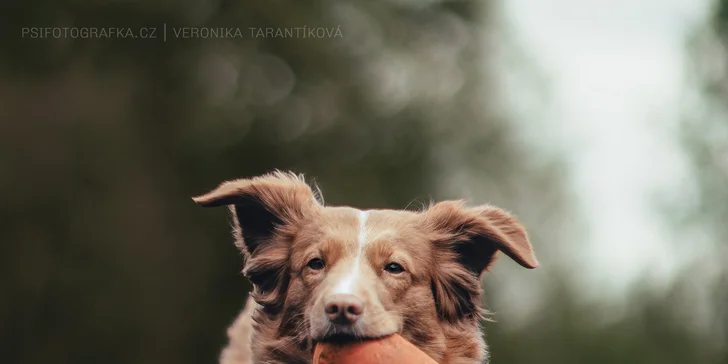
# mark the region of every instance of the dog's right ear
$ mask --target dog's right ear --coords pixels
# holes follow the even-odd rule
[[[201,196],[193,197],[194,201],[204,207],[209,207],[229,205],[233,220],[233,235],[235,239],[235,244],[248,256],[253,255],[265,242],[269,241],[278,227],[287,225],[311,213],[321,206],[310,186],[304,181],[303,177],[287,172],[276,171],[272,173],[249,179],[241,179],[224,182],[217,188]]]

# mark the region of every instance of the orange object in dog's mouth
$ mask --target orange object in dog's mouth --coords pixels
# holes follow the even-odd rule
[[[418,348],[398,334],[394,334],[383,338],[365,340],[353,338],[351,342],[352,337],[336,337],[334,341],[326,340],[318,343],[315,348],[313,358],[313,364],[389,364],[393,363],[406,364],[437,364],[434,360]]]

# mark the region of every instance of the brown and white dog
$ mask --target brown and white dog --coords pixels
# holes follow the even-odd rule
[[[235,243],[245,256],[244,274],[255,285],[246,307],[228,331],[230,342],[220,358],[222,364],[311,363],[314,343],[329,340],[359,340],[399,333],[440,364],[472,364],[488,362],[487,348],[481,334],[480,321],[485,311],[482,304],[480,276],[493,262],[497,252],[501,251],[526,268],[536,268],[538,264],[523,226],[510,214],[493,206],[467,207],[460,201],[439,202],[420,212],[393,210],[363,210],[347,207],[324,206],[320,196],[301,177],[291,173],[275,172],[260,177],[224,182],[216,189],[193,200],[203,206],[230,205]]]

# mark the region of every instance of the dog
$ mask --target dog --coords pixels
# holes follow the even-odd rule
[[[234,242],[245,258],[243,273],[253,285],[246,307],[228,331],[230,342],[219,357],[222,364],[311,364],[313,348],[317,342],[374,339],[398,333],[440,364],[472,364],[488,362],[488,353],[480,326],[486,312],[482,302],[481,275],[492,265],[499,250],[525,268],[535,268],[539,265],[524,227],[511,213],[493,206],[468,207],[461,201],[446,201],[433,204],[422,211],[390,210],[362,210],[349,207],[325,206],[320,191],[308,185],[302,175],[277,171],[258,177],[228,181],[206,194],[192,198],[202,206],[229,206],[232,218]]]

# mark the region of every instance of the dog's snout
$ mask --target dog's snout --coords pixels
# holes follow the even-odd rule
[[[352,324],[356,322],[362,314],[364,310],[364,304],[362,300],[355,296],[350,294],[334,294],[324,301],[326,315],[332,323],[341,324]]]

